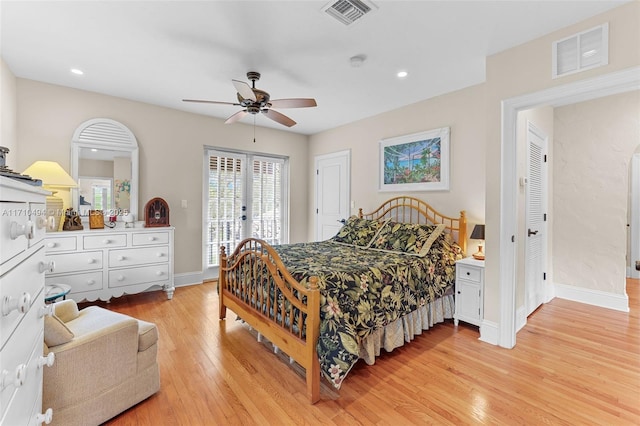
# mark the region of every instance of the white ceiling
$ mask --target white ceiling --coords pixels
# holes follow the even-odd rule
[[[373,0],[378,9],[348,27],[321,11],[327,1],[2,1],[0,5],[0,44],[2,57],[17,77],[71,87],[225,119],[240,109],[234,106],[183,103],[182,98],[191,98],[235,102],[236,94],[231,79],[246,80],[246,71],[254,70],[263,74],[256,87],[268,91],[273,99],[297,97],[314,97],[319,104],[317,108],[279,110],[299,122],[290,131],[305,134],[312,134],[485,81],[485,57],[525,42],[627,2],[603,0],[591,1],[407,1]],[[284,130],[288,128],[259,115],[255,124]],[[366,60],[360,68],[351,67],[349,57],[365,54]],[[394,77],[400,69],[410,73],[404,80]],[[84,70],[83,76],[71,75],[70,67]],[[241,122],[252,123],[252,116],[247,116]]]

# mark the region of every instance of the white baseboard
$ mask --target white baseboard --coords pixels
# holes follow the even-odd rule
[[[624,312],[629,312],[629,301],[626,292],[624,295],[583,288],[555,283],[555,293],[556,297],[592,305]]]
[[[483,320],[479,328],[480,332],[479,340],[488,343],[495,345],[498,345],[498,324],[487,320]]]
[[[203,283],[203,273],[200,271],[196,272],[190,272],[186,273],[174,274],[174,286],[178,287],[201,284]]]

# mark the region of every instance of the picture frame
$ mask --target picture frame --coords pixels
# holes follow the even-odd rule
[[[397,192],[414,191],[449,191],[450,171],[450,127],[440,128],[381,140],[379,144],[379,191],[393,191]]]
[[[90,229],[103,229],[105,225],[104,222],[104,214],[102,210],[89,210],[89,221]]]

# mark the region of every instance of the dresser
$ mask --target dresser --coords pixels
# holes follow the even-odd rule
[[[0,425],[34,425],[51,422],[52,410],[42,411],[42,369],[54,362],[53,354],[43,358],[44,324],[43,316],[51,312],[44,303],[45,270],[50,267],[45,261],[44,242],[46,229],[45,198],[49,193],[41,189],[19,181],[0,176],[0,403]]]
[[[100,300],[107,301],[114,297],[138,293],[155,288],[165,290],[168,299],[172,298],[174,291],[174,227],[145,228],[137,222],[134,228],[125,228],[123,223],[118,223],[119,228],[87,229],[80,231],[64,231],[45,234],[45,247],[46,261],[54,264],[52,271],[46,271],[46,285],[64,284],[72,287],[67,297],[79,302]]]
[[[460,320],[480,327],[483,317],[484,271],[484,261],[469,257],[456,262],[455,302],[454,324],[457,326]]]

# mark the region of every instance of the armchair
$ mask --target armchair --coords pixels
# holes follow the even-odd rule
[[[65,300],[54,304],[54,316],[45,316],[44,354],[55,353],[55,361],[52,367],[43,370],[43,407],[53,408],[53,424],[64,425],[98,425],[156,393],[160,386],[157,352],[158,331],[155,324],[139,320],[128,316],[95,306],[79,310],[75,301]]]

